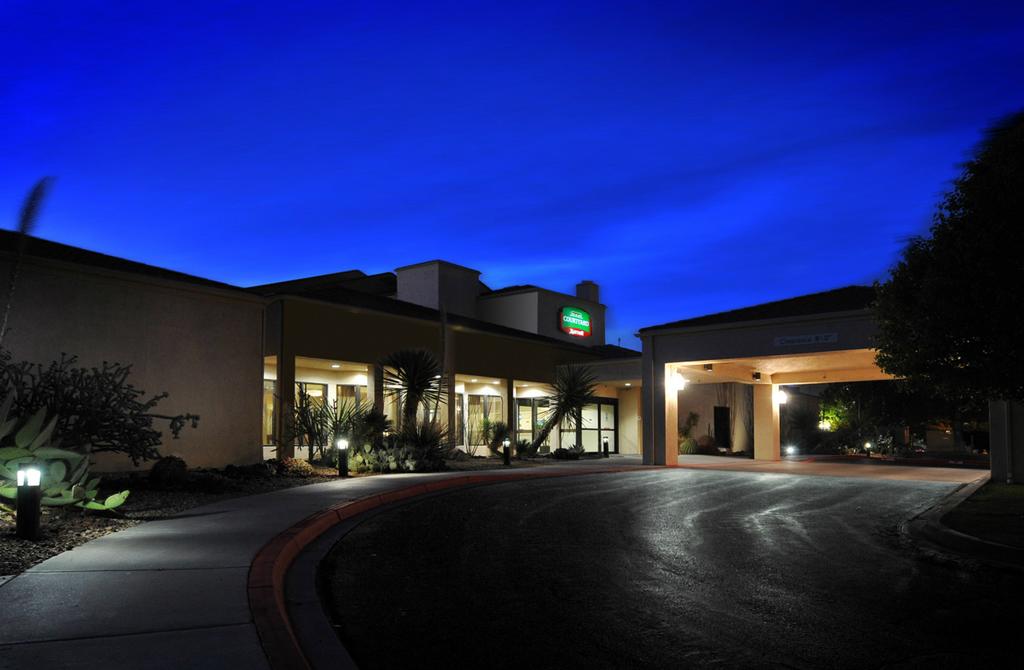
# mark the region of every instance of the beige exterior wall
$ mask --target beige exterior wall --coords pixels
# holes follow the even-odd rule
[[[201,417],[197,429],[185,428],[179,440],[172,440],[164,426],[155,425],[164,432],[163,454],[181,456],[192,467],[210,467],[257,462],[261,458],[262,299],[241,292],[27,257],[23,262],[5,344],[16,359],[47,364],[64,353],[77,355],[81,366],[99,366],[104,360],[132,365],[131,383],[148,394],[170,393],[155,409],[160,414],[196,413]],[[95,458],[96,471],[131,470],[132,464],[125,456],[99,453]],[[7,277],[10,268],[8,259],[0,257],[0,275]]]

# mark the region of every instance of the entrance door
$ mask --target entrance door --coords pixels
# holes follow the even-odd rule
[[[731,449],[731,431],[730,408],[726,406],[714,406],[714,436],[716,446]]]
[[[618,453],[617,427],[618,419],[618,400],[609,398],[592,398],[592,402],[583,407],[582,416],[582,425],[573,430],[572,422],[567,418],[562,420],[560,446],[569,447],[576,444],[581,444],[584,451],[591,452],[603,452],[603,443],[607,440],[610,453]]]

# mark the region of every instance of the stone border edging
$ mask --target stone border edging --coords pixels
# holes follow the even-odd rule
[[[1000,567],[1016,570],[1024,570],[1024,549],[982,539],[953,529],[943,523],[942,518],[990,481],[990,476],[986,475],[976,480],[959,487],[938,503],[912,518],[903,524],[903,532],[919,542],[924,542],[940,550],[951,551],[968,558],[996,564]]]
[[[589,471],[548,472],[538,473],[523,472],[503,474],[457,476],[408,486],[385,493],[372,495],[338,504],[309,516],[276,536],[258,551],[250,566],[247,583],[247,592],[250,611],[263,649],[271,668],[275,670],[310,670],[311,666],[301,648],[287,612],[285,597],[285,577],[292,563],[303,549],[335,525],[381,506],[448,489],[460,488],[477,484],[493,484],[534,478],[538,479],[593,474],[642,471],[656,468],[656,466],[630,466],[624,467],[595,468]]]

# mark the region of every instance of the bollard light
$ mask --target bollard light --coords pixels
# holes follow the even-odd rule
[[[347,439],[339,438],[336,442],[336,446],[338,450],[338,463],[339,477],[344,478],[348,477],[348,448],[349,444]]]
[[[17,470],[16,517],[16,533],[18,538],[34,541],[38,539],[40,527],[41,505],[41,470],[36,467],[24,467]]]
[[[603,448],[603,452],[604,458],[609,458],[609,440],[608,436],[602,436]]]
[[[511,441],[509,438],[505,438],[502,443],[504,448],[504,452],[503,456],[505,465],[510,465],[511,459],[510,449],[511,445]]]
[[[19,469],[17,473],[17,486],[20,487],[24,486],[39,487],[41,480],[41,472],[38,468],[32,467],[23,469]]]

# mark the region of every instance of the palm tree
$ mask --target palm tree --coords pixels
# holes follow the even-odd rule
[[[434,407],[435,409],[430,418],[431,423],[436,420],[436,406],[447,401],[447,380],[443,374],[442,367],[432,352],[420,349],[408,349],[395,352],[386,357],[381,363],[384,367],[384,382],[385,392],[398,396],[401,408],[403,425],[415,425],[418,408],[423,405],[429,415]]]
[[[566,418],[578,429],[582,419],[582,409],[592,398],[596,389],[596,376],[591,368],[585,365],[569,365],[556,368],[552,384],[548,416],[545,422],[530,448],[534,453],[545,442],[553,428]]]
[[[18,240],[15,257],[12,265],[7,287],[6,298],[0,323],[0,346],[6,334],[9,316],[11,309],[21,262],[28,240],[28,236],[32,233],[44,198],[53,180],[53,177],[44,177],[37,182],[27,196],[20,213],[18,229]]]

